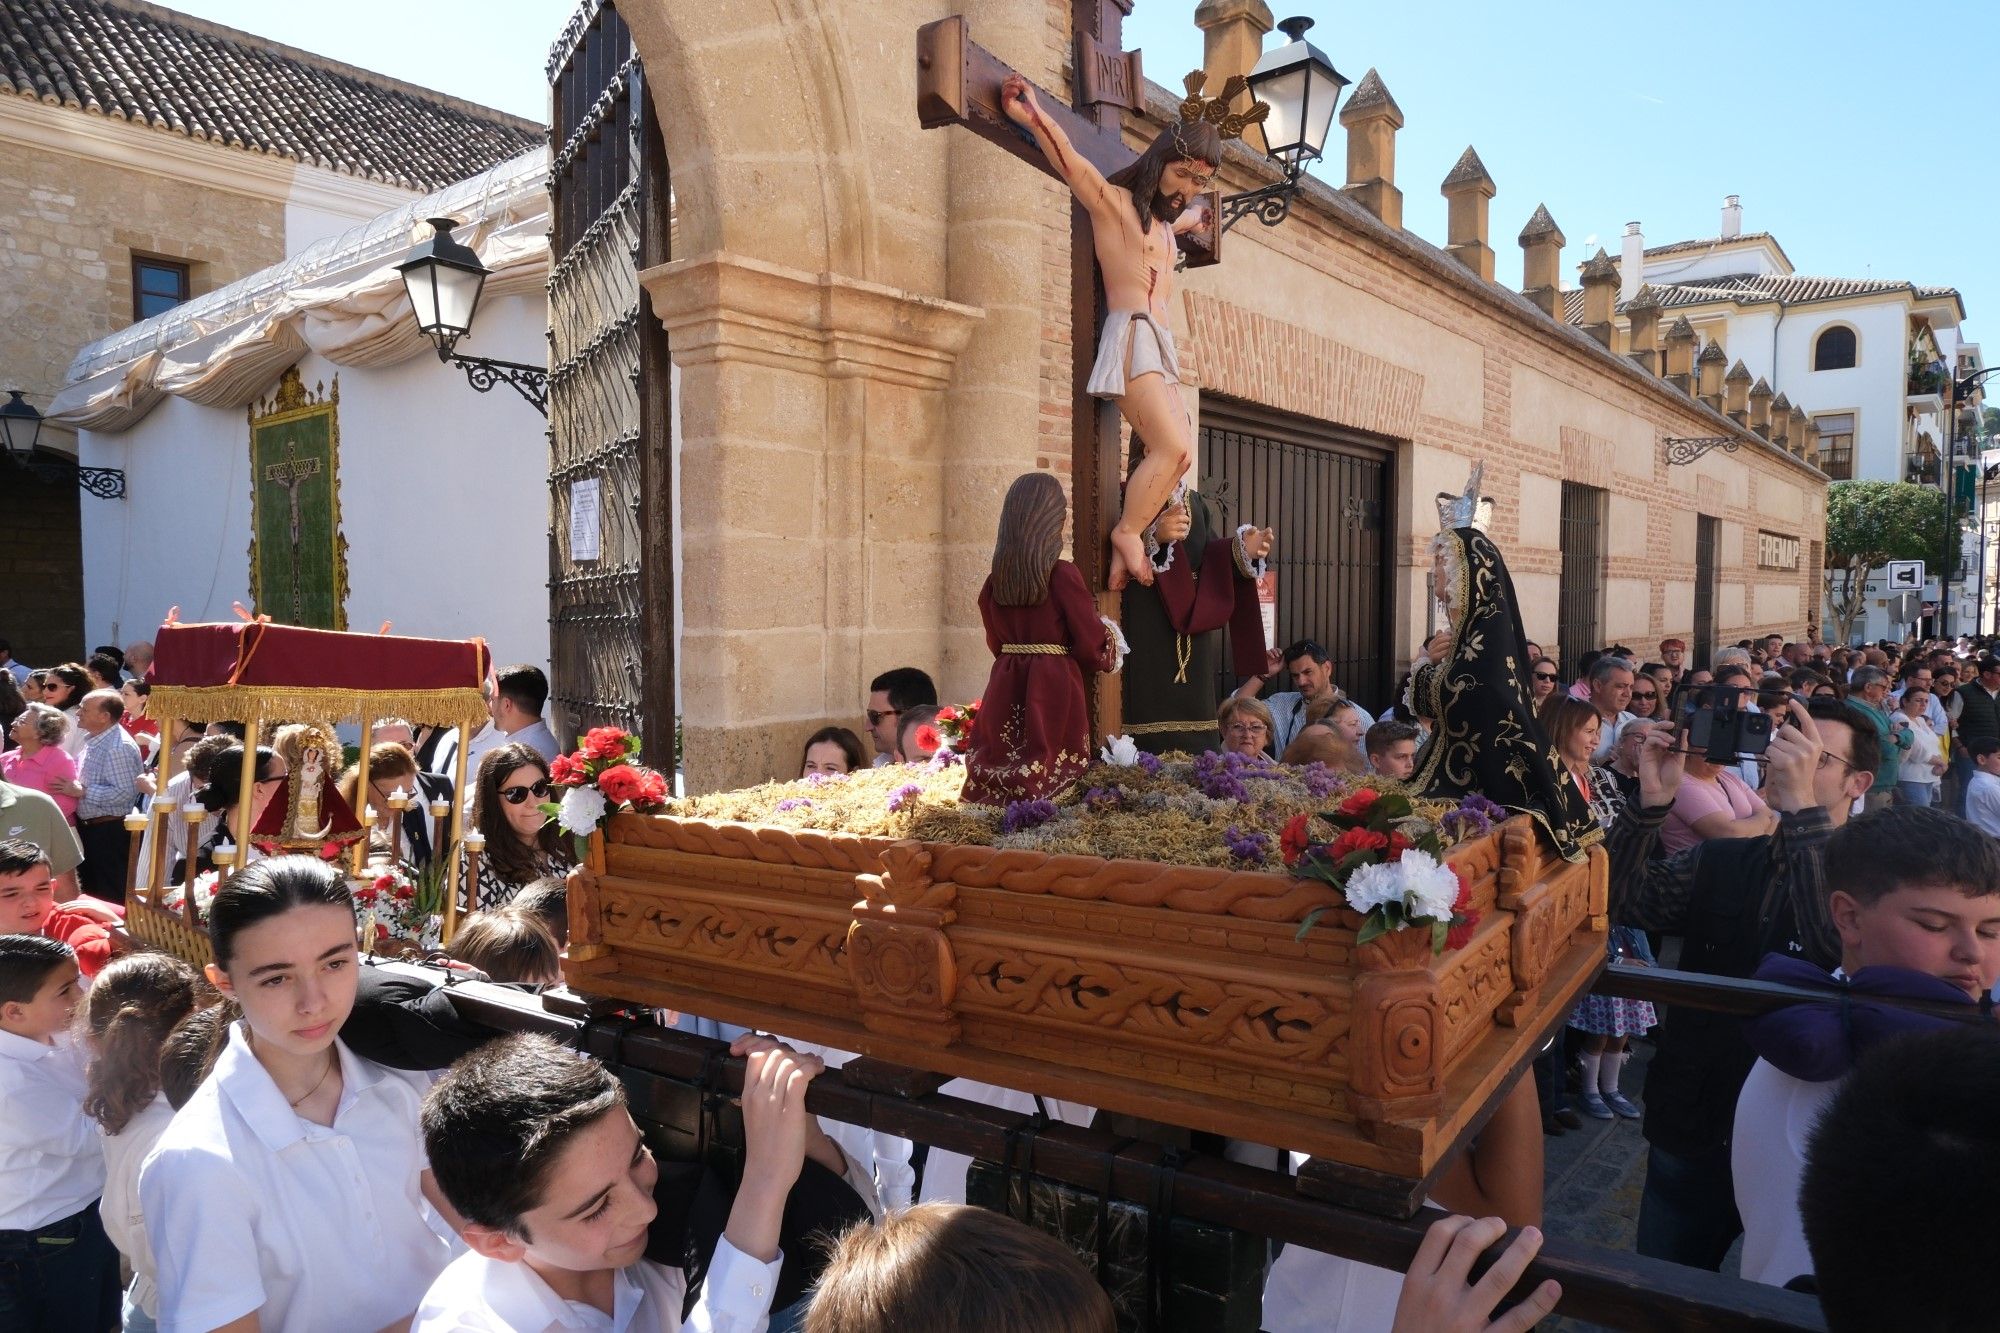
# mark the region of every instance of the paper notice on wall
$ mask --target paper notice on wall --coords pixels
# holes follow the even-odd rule
[[[577,562],[601,560],[600,480],[595,477],[573,481],[570,490],[570,515],[569,538],[571,560]]]

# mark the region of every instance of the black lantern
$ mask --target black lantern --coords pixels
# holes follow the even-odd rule
[[[119,469],[84,467],[58,457],[35,457],[44,417],[25,397],[25,390],[8,390],[10,400],[0,406],[0,449],[13,465],[43,481],[54,484],[73,478],[83,489],[100,498],[121,499],[125,496],[125,474]]]
[[[1350,82],[1338,72],[1324,54],[1304,39],[1314,20],[1303,16],[1285,19],[1278,25],[1291,42],[1266,53],[1247,77],[1252,97],[1271,107],[1268,117],[1258,126],[1267,154],[1290,167],[1321,158],[1340,92]]]
[[[43,420],[42,414],[25,400],[25,392],[18,389],[9,390],[9,401],[0,407],[0,440],[9,455],[18,460],[25,461],[32,455],[36,447]]]
[[[474,251],[452,238],[453,218],[429,218],[432,236],[416,246],[396,268],[401,275],[421,331],[435,343],[441,359],[448,358],[458,340],[469,332],[488,271]]]
[[[1223,199],[1222,230],[1226,231],[1244,216],[1254,213],[1265,226],[1276,226],[1287,217],[1306,165],[1321,156],[1341,90],[1349,83],[1317,48],[1304,40],[1304,33],[1314,25],[1309,17],[1290,17],[1279,24],[1291,42],[1266,53],[1247,77],[1251,96],[1270,108],[1267,116],[1257,127],[1266,154],[1283,170],[1283,180]]]
[[[457,354],[455,344],[469,333],[489,271],[473,250],[452,238],[456,219],[432,218],[432,235],[415,246],[395,268],[402,278],[419,327],[435,346],[441,361],[461,367],[473,388],[483,393],[506,382],[546,416],[548,372],[545,367]]]

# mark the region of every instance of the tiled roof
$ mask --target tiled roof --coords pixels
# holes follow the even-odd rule
[[[1905,281],[1746,273],[1675,282],[1648,283],[1661,309],[1674,309],[1721,303],[1750,305],[1776,301],[1788,306],[1871,295],[1907,293],[1919,300],[1957,299],[1957,290],[1947,287],[1918,287]],[[1566,319],[1573,323],[1581,319],[1581,292],[1564,292]],[[1618,311],[1624,313],[1629,303],[1620,303]]]
[[[436,189],[523,153],[545,141],[542,127],[522,119],[136,0],[0,0],[0,91],[216,143],[263,153],[410,189]]]
[[[1731,237],[1718,237],[1689,240],[1644,248],[1644,257],[1650,258],[1726,246],[1733,246],[1740,243],[1756,241],[1769,241],[1775,246],[1777,242],[1771,233],[1766,232],[1744,233]]]

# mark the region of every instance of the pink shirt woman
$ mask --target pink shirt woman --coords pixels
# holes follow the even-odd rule
[[[73,820],[78,799],[68,791],[77,778],[77,763],[60,745],[69,723],[62,713],[41,703],[30,704],[15,720],[8,732],[19,748],[0,754],[0,778],[14,785],[40,791],[51,797],[67,819]]]
[[[1690,753],[1672,811],[1660,829],[1660,841],[1666,854],[1675,854],[1710,838],[1746,837],[1771,832],[1776,822],[1762,798],[1732,769],[1708,763],[1704,757]]]

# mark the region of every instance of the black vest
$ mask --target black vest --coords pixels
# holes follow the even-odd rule
[[[2000,701],[1991,696],[1974,681],[1959,687],[1955,694],[1962,706],[1956,726],[1960,742],[1978,739],[2000,739]]]
[[[1735,1016],[1680,1006],[1666,1007],[1645,1086],[1644,1138],[1676,1156],[1694,1156],[1729,1146],[1738,1096],[1756,1058]],[[1704,842],[1698,851],[1679,970],[1703,974],[1747,978],[1768,952],[1797,952],[1796,926],[1773,836]]]

